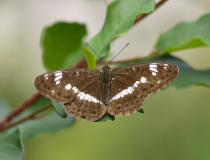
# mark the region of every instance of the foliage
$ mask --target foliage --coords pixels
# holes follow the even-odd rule
[[[11,132],[11,133],[7,131],[1,134],[0,137],[0,159],[5,160],[23,160],[24,158],[24,151],[22,142],[20,136],[21,138],[21,135],[19,129],[14,130],[16,131]]]
[[[184,49],[188,49],[197,47],[208,46],[210,45],[210,35],[209,31],[210,25],[210,14],[205,14],[197,20],[196,20],[192,22],[182,22],[173,27],[172,29],[162,34],[159,38],[156,44],[155,48],[159,51],[163,53],[168,53]]]
[[[54,24],[45,28],[42,33],[41,40],[41,45],[43,52],[43,62],[47,70],[51,71],[52,70],[66,69],[67,68],[82,58],[82,53],[80,49],[80,46],[82,38],[86,35],[86,30],[85,25],[80,24],[76,23],[58,22]]]

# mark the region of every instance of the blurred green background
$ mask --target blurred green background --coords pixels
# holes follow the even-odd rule
[[[144,114],[136,113],[130,116],[121,117],[117,117],[114,122],[96,123],[92,123],[84,121],[78,121],[71,127],[53,134],[44,134],[38,135],[25,142],[26,160],[44,160],[48,159],[55,160],[60,159],[64,160],[69,159],[73,159],[80,160],[85,159],[89,160],[102,159],[120,159],[124,160],[131,159],[186,159],[184,160],[201,159],[206,160],[210,159],[210,129],[209,125],[210,119],[210,88],[198,86],[193,86],[185,89],[178,89],[169,87],[151,96],[144,101]],[[14,107],[20,103],[36,91],[33,85],[33,79],[38,75],[45,72],[41,59],[41,50],[39,44],[42,29],[46,26],[62,20],[71,22],[75,21],[86,24],[88,29],[88,33],[87,40],[96,34],[102,27],[106,11],[106,7],[102,1],[69,0],[53,1],[48,0],[44,1],[38,0],[33,0],[29,1],[23,0],[2,0],[0,3],[0,72],[0,94],[10,105]],[[168,1],[166,4],[133,28],[129,33],[113,42],[111,50],[112,53],[117,53],[127,42],[131,41],[131,45],[119,56],[115,59],[124,59],[137,56],[144,56],[152,49],[159,35],[173,26],[179,21],[196,19],[209,10],[210,2],[207,0],[198,1],[194,0],[185,0]],[[210,48],[199,48],[174,53],[174,55],[184,60],[196,69],[210,69]]]

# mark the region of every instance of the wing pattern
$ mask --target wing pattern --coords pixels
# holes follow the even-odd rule
[[[81,117],[86,117],[84,118],[88,121],[94,121],[100,119],[106,112],[106,106],[103,102],[101,94],[101,84],[100,79],[93,84],[88,87],[82,92],[81,92],[77,95],[75,99],[74,99],[69,103],[65,104],[64,107],[68,115],[69,115],[76,118],[77,119],[81,119]]]
[[[113,115],[124,115],[131,114],[137,111],[144,106],[142,103],[145,98],[154,93],[160,90],[170,84],[176,77],[178,73],[178,67],[175,65],[167,63],[140,63],[142,64],[137,64],[120,67],[112,71],[111,92],[111,99],[108,105],[108,112]]]
[[[82,91],[87,87],[94,83],[98,80],[100,76],[100,72],[95,70],[85,69],[66,69],[68,70],[63,70],[51,72],[46,73],[39,76],[35,79],[34,84],[37,90],[43,95],[54,101],[61,103],[67,103],[71,101],[73,99]]]
[[[64,109],[66,110],[67,114],[77,119],[81,119],[81,117],[85,117],[87,121],[91,121],[96,120],[101,118],[106,111],[106,107],[101,99],[100,88],[101,90],[100,84],[100,80],[101,72],[95,70],[85,69],[66,69],[68,70],[63,70],[45,73],[37,77],[34,82],[36,89],[43,95],[54,101],[61,103],[64,103]]]
[[[167,63],[143,63],[139,64],[128,65],[114,69],[111,73],[111,89],[110,87],[111,98],[107,106],[104,103],[102,97],[102,77],[101,72],[95,70],[85,69],[70,69],[51,72],[46,73],[39,76],[35,79],[34,84],[37,90],[43,95],[54,101],[61,103],[64,103],[64,109],[66,110],[67,114],[77,119],[81,119],[83,117],[88,121],[94,121],[99,119],[107,112],[115,116],[122,115],[120,116],[131,114],[139,110],[143,107],[143,100],[150,95],[160,90],[168,85],[175,79],[178,74],[178,67],[175,65]]]

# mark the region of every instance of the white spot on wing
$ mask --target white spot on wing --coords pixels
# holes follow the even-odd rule
[[[50,91],[53,93],[55,93],[55,91],[53,90]]]
[[[64,87],[68,90],[70,90],[71,89],[71,84],[68,84]],[[73,88],[75,87],[72,88],[74,90]]]
[[[127,94],[130,94],[132,93],[132,90],[130,90],[129,88],[125,90],[129,93]]]
[[[112,101],[118,99],[127,95],[133,93],[134,89],[132,87],[128,87],[128,88],[123,90],[113,97],[110,101]],[[140,83],[140,82],[139,81],[139,83]]]
[[[84,92],[80,92],[77,96],[77,97],[81,96]]]
[[[126,95],[129,93],[125,91],[127,90],[123,90],[121,93],[121,94]]]
[[[157,68],[157,64],[153,63],[149,65],[151,71],[158,72]]]
[[[76,77],[80,76],[79,75],[79,71],[76,72]]]
[[[80,99],[84,99],[85,97],[85,96],[84,92],[80,92],[83,94],[80,96]]]
[[[150,70],[156,72],[157,72],[159,71],[155,68],[150,67]]]
[[[132,67],[132,69],[135,73],[135,67]]]
[[[134,87],[137,87],[140,82],[138,81],[137,80],[134,84]]]
[[[98,100],[96,98],[92,97],[91,101],[95,103],[98,103]]]
[[[62,72],[58,71],[59,72],[55,72],[54,74],[57,78],[57,76],[61,76],[62,78]]]
[[[45,74],[44,77],[47,77],[48,75],[49,74]]]
[[[89,94],[86,94],[85,99],[87,100],[91,99],[92,95],[91,97]]]
[[[155,76],[158,74],[156,72],[152,72],[152,75]]]
[[[62,72],[61,71],[58,71],[54,72],[54,74],[56,78],[55,77],[54,81],[57,81],[62,78]],[[57,84],[57,83],[56,82],[56,84]]]
[[[164,66],[168,66],[168,64],[164,64]]]
[[[71,88],[73,89],[76,94],[78,90],[76,87],[75,87]]]
[[[78,97],[82,100],[86,100],[90,102],[98,103],[103,104],[101,102],[94,97],[88,94],[83,93],[85,92],[81,92],[76,96]],[[73,86],[72,90],[74,88]],[[75,86],[75,88],[76,88],[76,87]]]
[[[124,95],[121,91],[120,96],[120,97],[124,97]]]
[[[56,80],[56,85],[60,84],[60,80],[58,80],[57,82]]]
[[[120,93],[118,93],[115,97],[115,99],[119,99],[120,97]]]
[[[157,68],[157,65],[155,64],[150,64],[150,68]]]
[[[133,91],[135,90],[131,87],[128,87],[128,90],[129,88],[132,92]]]
[[[141,77],[141,81],[140,79],[141,83],[145,83],[147,79],[145,77]]]
[[[56,77],[54,81],[60,80],[62,78],[62,74],[61,76]]]
[[[167,69],[167,67],[164,67],[164,69]]]

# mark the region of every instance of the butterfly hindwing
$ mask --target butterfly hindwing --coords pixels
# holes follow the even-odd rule
[[[39,76],[35,79],[34,84],[37,90],[43,95],[54,101],[61,103],[68,103],[76,97],[79,93],[99,79],[100,73],[99,71],[87,69],[65,69],[67,70],[63,70],[51,72],[46,73]]]
[[[64,105],[65,111],[66,109],[67,114],[77,119],[81,119],[81,117],[83,117],[88,121],[94,121],[100,119],[106,112],[106,107],[101,97],[101,81],[99,80],[89,86],[84,90],[77,95],[75,99],[74,99],[69,103]]]
[[[178,73],[178,67],[175,65],[167,63],[140,63],[142,64],[137,64],[120,67],[112,71],[111,88],[111,99],[108,105],[108,112],[114,115],[122,115],[131,114],[137,111],[144,106],[142,103],[145,98],[154,93],[160,90],[170,84],[176,77]]]
[[[141,95],[138,94],[136,90],[135,92],[134,89],[123,82],[118,80],[116,77],[116,79],[114,78],[111,83],[111,99],[108,105],[108,107],[107,112],[111,114],[116,116],[118,115],[122,116],[131,114],[139,110],[143,107],[143,103],[142,105],[143,100],[141,96]]]

